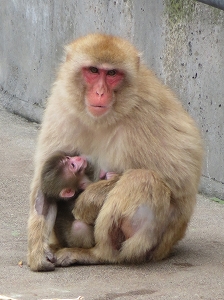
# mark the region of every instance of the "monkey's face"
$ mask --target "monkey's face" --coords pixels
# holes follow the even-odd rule
[[[109,111],[112,106],[114,102],[114,93],[121,85],[124,78],[124,73],[119,70],[107,68],[90,66],[91,67],[86,67],[82,68],[82,73],[85,85],[86,85],[86,91],[85,104],[87,109],[89,113],[96,117],[103,115]]]
[[[87,162],[85,158],[80,156],[73,156],[75,157],[66,156],[64,159],[63,163],[64,165],[64,173],[65,173],[67,177],[71,177],[73,175],[77,176],[79,175],[83,175],[85,170],[87,166]]]
[[[85,170],[87,166],[87,161],[84,157],[80,156],[67,156],[64,154],[59,152],[54,155],[47,160],[43,168],[41,178],[41,187],[44,194],[56,198],[61,197],[65,198],[65,194],[67,198],[75,194],[80,188],[80,183],[84,176]],[[67,191],[69,188],[72,192],[70,192],[69,196]],[[64,192],[62,197],[61,195],[62,191]],[[65,188],[66,190],[66,195],[65,192]]]
[[[79,39],[75,41],[66,47],[67,53],[66,60],[61,69],[60,77],[68,97],[66,97],[66,106],[70,104],[70,111],[74,106],[74,111],[87,126],[93,126],[105,124],[113,124],[120,120],[126,115],[137,105],[136,92],[136,82],[138,81],[139,65],[139,53],[133,46],[126,41],[117,37],[97,34],[93,34]]]

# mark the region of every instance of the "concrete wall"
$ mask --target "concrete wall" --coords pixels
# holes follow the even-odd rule
[[[224,199],[224,156],[222,152],[224,148],[223,122],[224,118],[224,12],[206,5],[190,0],[138,0],[91,0],[66,0],[62,1],[50,0],[35,1],[31,0],[9,0],[1,1],[0,18],[0,92],[1,102],[9,110],[31,120],[40,121],[42,116],[45,100],[49,93],[56,69],[63,54],[63,45],[84,34],[97,31],[119,35],[128,39],[134,43],[143,54],[145,61],[163,81],[172,87],[180,98],[183,104],[202,129],[206,151],[205,165],[202,180],[202,191]]]

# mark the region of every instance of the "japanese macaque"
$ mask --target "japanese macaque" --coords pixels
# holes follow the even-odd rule
[[[69,156],[62,152],[57,152],[50,157],[44,164],[41,175],[41,190],[35,204],[35,208],[39,215],[47,215],[49,207],[51,203],[57,201],[57,214],[54,226],[55,239],[52,241],[54,244],[54,248],[59,247],[78,247],[89,248],[94,245],[93,227],[81,221],[75,220],[72,214],[72,210],[75,204],[75,200],[79,193],[87,187],[91,182],[92,169],[85,158],[80,156]]]
[[[141,61],[138,51],[127,41],[118,37],[101,34],[91,34],[76,40],[66,47],[66,60],[61,66],[46,107],[35,157],[35,173],[31,188],[30,215],[28,225],[28,262],[32,270],[53,270],[56,266],[66,266],[76,263],[95,263],[142,262],[152,260],[160,260],[168,256],[172,248],[184,235],[194,208],[200,178],[203,152],[201,136],[194,122],[168,87],[164,86]],[[57,150],[67,153],[82,153],[94,167],[94,180],[99,179],[100,170],[122,174],[119,179],[108,192],[103,205],[96,217],[94,229],[95,246],[89,249],[77,248],[62,248],[56,252],[56,260],[49,247],[49,239],[52,233],[56,214],[55,203],[51,204],[46,214],[39,214],[35,208],[41,188],[41,172],[48,155]],[[94,190],[97,181],[86,188],[77,200],[73,213],[79,219],[87,223],[92,222],[89,208],[90,202],[97,202],[99,189]]]
[[[41,177],[41,190],[45,196],[47,196],[49,201],[50,200],[54,201],[58,199],[67,199],[75,196],[78,191],[83,190],[91,183],[91,174],[93,174],[93,171],[85,158],[81,156],[69,156],[62,152],[57,152],[52,155],[45,163],[42,170]]]

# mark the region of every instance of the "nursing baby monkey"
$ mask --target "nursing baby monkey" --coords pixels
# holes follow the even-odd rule
[[[30,213],[28,224],[28,263],[33,271],[45,271],[54,270],[55,266],[66,266],[77,263],[98,263],[141,262],[153,260],[160,260],[168,256],[172,248],[184,235],[193,212],[201,173],[203,151],[201,136],[194,122],[168,87],[164,86],[141,61],[138,51],[127,41],[118,37],[101,34],[92,34],[77,39],[66,47],[66,58],[60,69],[45,111],[35,157],[35,172],[31,188]],[[74,212],[76,218],[88,225],[94,223],[94,246],[90,248],[76,247],[63,247],[53,254],[49,245],[54,228],[58,205],[52,200],[45,210],[45,199],[41,186],[41,175],[45,161],[57,150],[67,153],[77,153],[86,156],[94,169],[93,182],[100,178],[100,170],[122,174],[104,197],[102,208],[92,218],[89,203],[97,203],[102,191],[95,186],[107,180],[92,183],[83,191],[76,201]]]
[[[62,152],[57,152],[52,155],[45,163],[42,170],[41,179],[41,185],[42,197],[39,196],[38,201],[36,201],[36,209],[39,214],[46,215],[51,204],[55,202],[57,203],[57,213],[54,228],[55,237],[52,241],[54,249],[64,247],[75,247],[90,248],[95,244],[94,237],[93,227],[98,214],[110,189],[114,187],[114,183],[117,181],[118,177],[116,174],[103,174],[107,181],[102,181],[94,185],[94,192],[91,187],[88,191],[89,204],[84,213],[88,216],[87,223],[77,219],[78,215],[78,207],[77,211],[75,219],[73,210],[76,202],[77,202],[77,208],[82,200],[82,197],[78,197],[82,191],[88,187],[92,181],[93,171],[92,167],[83,156],[69,156]],[[99,191],[97,201],[93,201],[94,196],[96,193],[96,187]]]
[[[75,200],[80,192],[86,188],[90,182],[91,173],[88,172],[86,159],[79,156],[68,156],[61,152],[59,152],[52,155],[45,163],[42,170],[41,179],[41,184],[42,198],[39,197],[36,203],[36,210],[40,213],[46,215],[50,204],[56,201],[57,203],[57,214],[54,226],[54,234],[55,232],[54,240],[50,240],[54,244],[54,248],[67,247],[78,247],[89,248],[94,245],[93,226],[84,223],[74,219],[72,212],[73,207],[74,209]],[[44,212],[39,211],[43,207]]]

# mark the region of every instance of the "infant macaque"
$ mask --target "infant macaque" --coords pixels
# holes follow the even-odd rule
[[[46,161],[43,167],[41,177],[41,189],[44,196],[44,201],[48,206],[48,203],[56,202],[57,206],[57,214],[54,227],[54,231],[56,239],[54,242],[59,247],[76,247],[89,248],[93,246],[94,244],[93,226],[86,223],[80,220],[75,220],[72,211],[74,207],[76,198],[91,182],[90,178],[93,176],[93,171],[91,166],[83,156],[69,156],[62,152],[57,152]]]

